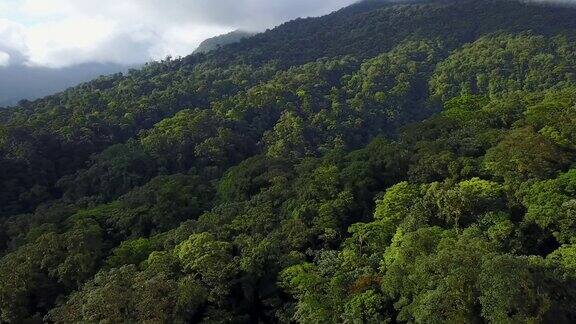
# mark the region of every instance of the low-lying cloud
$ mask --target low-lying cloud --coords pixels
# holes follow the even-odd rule
[[[159,59],[168,55],[177,56],[190,54],[202,40],[237,29],[243,29],[255,31],[267,28],[297,17],[322,15],[355,2],[357,0],[98,0],[2,0],[0,7],[0,66],[11,64],[24,64],[32,66],[62,67],[91,62],[126,64],[137,64],[153,59]]]
[[[0,51],[0,67],[4,67],[9,65],[10,61],[10,55],[7,53]]]

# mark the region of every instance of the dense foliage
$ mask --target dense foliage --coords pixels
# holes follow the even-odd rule
[[[322,18],[299,20],[209,53],[155,63],[127,74],[104,77],[59,94],[0,112],[0,322],[25,322],[380,322],[457,323],[576,322],[576,9],[504,1],[439,1],[397,5],[382,1],[366,1]]]

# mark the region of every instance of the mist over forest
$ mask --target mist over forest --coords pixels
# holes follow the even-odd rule
[[[113,64],[84,64],[77,66],[62,68],[51,68],[18,66],[0,67],[0,107],[12,106],[17,104],[21,100],[33,100],[62,91],[69,87],[77,85],[82,82],[89,81],[102,75],[107,75],[117,73],[126,72],[130,67]]]

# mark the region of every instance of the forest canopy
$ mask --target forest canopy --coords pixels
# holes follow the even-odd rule
[[[161,322],[444,323],[576,322],[576,27],[576,8],[502,0],[438,0],[399,4],[382,1],[364,1],[324,17],[297,20],[213,51],[149,64],[139,70],[103,77],[49,97],[0,111],[0,322]]]

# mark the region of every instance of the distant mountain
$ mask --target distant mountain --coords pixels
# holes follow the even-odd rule
[[[360,2],[325,16],[316,18],[299,18],[235,44],[225,47],[220,51],[211,53],[211,63],[218,66],[242,63],[258,65],[273,61],[285,68],[306,63],[322,57],[334,57],[344,55],[352,55],[362,58],[369,58],[391,49],[402,41],[408,38],[442,39],[450,49],[456,48],[465,43],[472,42],[480,36],[496,32],[511,32],[516,33],[529,30],[549,36],[559,32],[573,30],[576,25],[573,16],[575,9],[564,2],[553,5],[535,1],[489,0],[476,1],[472,0],[419,0],[397,2],[388,0],[370,0]]]
[[[15,105],[22,99],[32,100],[52,94],[63,90],[67,88],[103,75],[111,74],[128,70],[126,65],[92,63],[58,69],[42,67],[31,67],[19,65],[0,68],[0,107],[5,107]]]
[[[221,35],[211,38],[207,39],[200,44],[198,48],[194,52],[194,54],[202,53],[206,53],[214,50],[226,45],[236,43],[244,39],[255,35],[256,33],[238,30],[236,30],[229,33]]]

